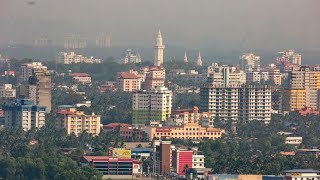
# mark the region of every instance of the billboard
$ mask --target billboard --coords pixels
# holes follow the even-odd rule
[[[112,152],[112,156],[114,157],[125,158],[131,158],[131,151],[130,149],[118,148],[114,148]]]

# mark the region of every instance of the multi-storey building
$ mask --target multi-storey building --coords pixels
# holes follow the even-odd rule
[[[51,94],[51,76],[48,72],[40,71],[34,71],[32,76],[29,79],[29,88],[28,90],[29,98],[34,101],[37,105],[45,106],[48,113],[49,112],[51,111],[51,99],[52,101]]]
[[[85,114],[83,111],[79,111],[78,112],[76,108],[69,108],[71,109],[57,111],[57,114],[62,116],[60,118],[56,120],[56,126],[59,128],[65,128],[68,134],[72,134],[73,133],[77,136],[81,134],[84,131],[94,136],[99,135],[100,131],[100,127],[101,115],[96,115],[93,113],[90,115]]]
[[[205,159],[204,155],[195,148],[190,149],[182,148],[177,148],[179,149],[174,149],[172,152],[172,164],[174,172],[175,172],[180,176],[185,176],[188,169],[193,169],[200,173],[196,175],[195,176],[200,179],[204,178],[205,160]]]
[[[73,78],[72,79],[82,84],[91,84],[91,76],[89,74],[85,73],[73,73],[69,75]]]
[[[198,123],[202,125],[204,127],[213,127],[214,125],[214,119],[212,115],[212,113],[206,112],[199,112],[199,108],[196,106],[192,109],[180,109],[172,111],[172,112],[171,116],[167,119],[166,124],[169,125],[178,126],[189,123]]]
[[[133,99],[132,104],[133,112],[133,124],[138,125],[144,125],[152,121],[164,122],[171,114],[172,102],[172,91],[171,91],[164,87],[157,87],[157,88],[149,90],[138,91],[138,92],[133,93]]]
[[[153,142],[152,148],[153,146],[153,173],[157,174],[161,174],[163,175],[168,174],[171,172],[172,162],[172,154],[171,141],[167,141],[155,140]]]
[[[170,138],[183,139],[201,140],[204,139],[216,139],[221,137],[221,136],[224,132],[225,131],[217,128],[203,127],[200,125],[196,123],[188,123],[181,126],[160,127],[148,126],[143,127],[142,129],[148,134],[150,141],[154,138],[165,139],[163,138],[170,139]]]
[[[293,92],[283,97],[290,99],[286,102],[295,102],[294,99],[298,97],[294,92],[299,92],[296,90],[300,90],[299,93],[305,93],[305,101],[303,106],[318,109],[320,108],[319,106],[318,99],[320,87],[320,72],[316,69],[311,68],[307,67],[302,67],[298,70],[295,70],[290,72],[288,77],[290,82],[289,86],[289,90]],[[290,110],[293,108],[287,108],[283,110]],[[298,107],[293,104],[291,107]],[[288,97],[288,95],[292,95],[290,96]]]
[[[32,76],[35,71],[41,71],[46,72],[48,70],[47,66],[43,66],[41,62],[32,62],[30,63],[26,63],[21,65],[20,80],[23,81],[28,81],[30,76]]]
[[[293,111],[301,109],[305,107],[306,107],[306,90],[303,88],[300,89],[296,88],[294,89],[285,89],[283,90],[282,99],[283,102],[282,107],[282,111]]]
[[[122,91],[129,92],[137,91],[141,89],[141,79],[136,74],[128,72],[122,72],[118,73],[118,78],[117,82],[118,82],[117,86],[118,90]]]
[[[93,64],[97,64],[101,63],[101,59],[94,58],[93,56],[88,57],[82,56],[84,55],[77,54],[74,52],[61,52],[58,54],[57,61],[64,64],[73,64],[82,63]]]
[[[44,126],[45,124],[45,119],[46,107],[44,106],[35,105],[32,100],[21,100],[20,102],[16,102],[11,104],[6,104],[1,107],[4,111],[5,127],[8,128],[20,128],[26,131],[30,130],[32,128],[40,128]]]
[[[144,84],[144,89],[149,90],[149,89],[153,89],[157,87],[160,87],[165,86],[165,71],[163,67],[158,66],[154,66],[149,68],[146,74],[146,76]]]
[[[260,56],[257,56],[251,53],[247,53],[240,56],[240,58],[239,65],[241,70],[246,71],[244,72],[256,71],[260,71]]]
[[[135,54],[133,54],[131,49],[127,49],[126,52],[126,54],[124,58],[122,60],[121,58],[121,63],[125,64],[132,63],[140,63],[142,61],[141,57],[139,53]]]
[[[142,162],[129,158],[121,158],[109,156],[83,156],[80,160],[81,165],[84,166],[88,166],[93,168],[99,171],[103,174],[103,179],[140,179],[142,176]]]
[[[268,81],[269,79],[269,73],[267,72],[261,71],[259,72],[253,71],[249,72],[247,72],[246,75],[246,83],[257,83],[255,82],[260,83],[262,81]]]
[[[16,91],[17,90],[13,89],[12,84],[4,84],[0,85],[0,97],[7,98],[15,98],[16,96]]]
[[[292,64],[294,65],[301,66],[302,60],[302,56],[294,51],[295,50],[289,50],[287,51],[279,52],[279,55],[281,56],[278,56],[287,60]]]
[[[212,113],[214,117],[218,117],[224,120],[230,119],[235,120],[249,121],[250,120],[260,120],[269,123],[271,116],[271,87],[266,85],[262,85],[238,86],[227,86],[215,85],[211,83],[205,83],[201,88],[200,95],[201,101],[201,105],[200,110]]]
[[[96,39],[96,47],[103,48],[110,48],[111,46],[111,39],[109,35],[103,34],[101,34],[97,36]]]
[[[221,66],[216,65],[218,64],[213,64],[213,65],[208,67],[208,74],[207,81],[214,84],[219,85],[227,86],[232,85],[241,85],[246,83],[246,76],[245,72],[241,71],[235,67]]]
[[[277,68],[275,64],[271,64],[269,65],[267,71],[268,69],[269,79],[272,80],[274,83],[274,85],[279,86],[282,84],[282,75],[280,71],[281,70]]]
[[[53,43],[53,41],[49,39],[45,38],[42,38],[34,40],[34,47],[41,47],[39,48],[44,47],[52,47]]]
[[[69,37],[65,38],[64,43],[64,48],[67,49],[76,49],[85,48],[87,47],[87,43],[86,39],[82,37],[79,35],[72,34],[71,37]]]

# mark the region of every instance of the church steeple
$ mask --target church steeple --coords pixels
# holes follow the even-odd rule
[[[185,50],[184,59],[184,63],[188,63],[188,61],[187,52]]]
[[[164,50],[165,46],[164,47],[162,36],[160,29],[159,29],[156,40],[156,43],[154,48],[155,50],[155,55],[154,64],[155,66],[159,66],[163,65],[163,60],[164,52],[163,54]]]
[[[197,62],[198,67],[199,66],[202,66],[202,58],[200,52],[199,50],[199,52]]]

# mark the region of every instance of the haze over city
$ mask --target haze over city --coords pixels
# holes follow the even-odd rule
[[[106,1],[98,0],[87,1],[83,0],[36,0],[32,1],[22,0],[0,0],[0,24],[1,44],[13,43],[24,44],[31,44],[34,39],[44,37],[51,39],[58,45],[63,43],[63,38],[73,33],[80,34],[93,42],[96,35],[100,33],[107,33],[111,35],[113,47],[131,46],[145,48],[153,45],[155,32],[161,27],[167,47],[174,46],[186,48],[197,48],[250,50],[254,49],[275,50],[292,48],[296,49],[318,51],[320,47],[320,26],[318,22],[320,2],[316,0],[309,0],[303,1],[299,0],[283,1],[273,0],[263,1],[249,0],[233,1],[229,0],[225,1],[207,0],[198,1],[186,0],[164,0],[160,1],[140,0],[110,0]]]

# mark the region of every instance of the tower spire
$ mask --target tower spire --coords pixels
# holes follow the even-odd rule
[[[155,50],[155,55],[154,64],[155,66],[159,66],[163,65],[163,60],[164,52],[163,54],[164,50],[165,46],[164,47],[162,35],[160,29],[159,30],[157,34],[156,43],[154,48]]]
[[[202,66],[202,58],[200,52],[200,50],[198,54],[197,64],[198,66]]]
[[[184,59],[184,63],[188,63],[188,59],[186,50],[185,49]]]

